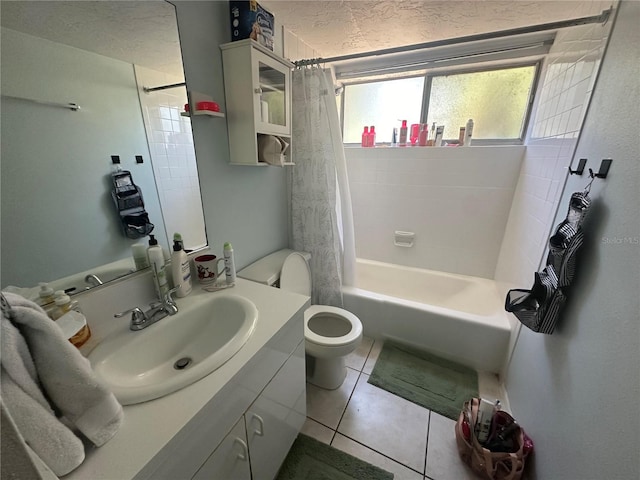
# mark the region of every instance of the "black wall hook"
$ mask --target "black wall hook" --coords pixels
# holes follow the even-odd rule
[[[589,168],[589,175],[592,179],[595,178],[600,178],[604,179],[607,177],[612,161],[612,159],[603,159],[600,165],[599,171],[595,174],[591,168]]]
[[[581,158],[579,161],[578,166],[576,170],[572,170],[570,165],[568,170],[571,175],[578,174],[576,175],[582,176],[585,167],[587,162],[587,158]]]

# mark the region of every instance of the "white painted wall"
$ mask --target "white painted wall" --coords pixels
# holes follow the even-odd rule
[[[354,216],[357,257],[415,267],[487,278],[493,278],[497,260],[525,148],[521,146],[442,148],[425,147],[401,148],[346,148],[346,155]],[[394,245],[394,234],[396,230],[416,232],[415,243],[410,249]]]
[[[222,254],[223,243],[229,241],[233,244],[237,270],[263,256],[288,245],[285,169],[275,167],[264,168],[229,165],[229,150],[226,123],[225,119],[204,116],[191,118],[208,242],[214,253]],[[225,110],[222,59],[219,45],[230,41],[229,8],[228,2],[209,1],[175,2],[185,75],[188,88],[212,97]]]
[[[548,337],[522,328],[507,376],[507,389],[514,414],[534,440],[536,449],[529,478],[563,480],[640,479],[640,417],[636,410],[640,381],[640,244],[640,146],[637,127],[640,101],[640,66],[638,62],[640,39],[640,3],[633,1],[622,1],[618,15],[577,148],[575,156],[589,158],[588,166],[597,171],[601,158],[613,158],[613,164],[607,180],[595,180],[592,190],[594,204],[585,223],[587,241],[567,307],[554,334]],[[552,223],[557,224],[566,214],[565,207],[571,193],[584,188],[587,177],[570,176],[561,200],[561,208]]]
[[[116,209],[111,198],[111,155],[120,155],[122,168],[131,171],[134,181],[142,189],[146,209],[162,242],[164,226],[153,175],[132,65],[127,63],[11,30],[2,27],[2,94],[60,103],[74,102],[82,106],[78,112],[2,98],[2,285],[32,286],[131,256],[130,245],[137,242],[124,236]],[[134,155],[143,155],[144,164],[136,164]]]

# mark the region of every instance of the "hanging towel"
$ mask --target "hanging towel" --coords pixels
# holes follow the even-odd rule
[[[54,410],[97,446],[101,446],[114,436],[123,421],[123,410],[113,394],[95,378],[89,362],[63,335],[61,331],[38,305],[15,294],[4,293],[12,313],[2,315],[2,347],[1,362],[2,396],[8,410],[26,441],[50,468],[58,475],[64,475],[79,465],[84,460],[84,450],[81,441],[54,415]]]

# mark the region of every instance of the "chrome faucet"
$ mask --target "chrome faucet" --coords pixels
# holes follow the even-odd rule
[[[91,286],[98,286],[103,285],[103,282],[97,275],[93,274],[89,274],[84,277],[85,282]]]
[[[144,312],[138,307],[136,307],[114,315],[115,318],[120,318],[129,313],[131,313],[130,329],[133,331],[138,331],[147,327],[168,316],[175,315],[178,311],[178,307],[171,295],[179,289],[180,284],[167,292],[162,301],[155,301],[151,303],[148,311]]]

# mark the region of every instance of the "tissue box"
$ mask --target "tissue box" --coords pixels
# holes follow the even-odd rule
[[[235,1],[230,2],[230,15],[231,23],[232,41],[236,41],[250,38],[256,41],[261,45],[273,51],[274,20],[274,16],[262,7],[255,0]]]

